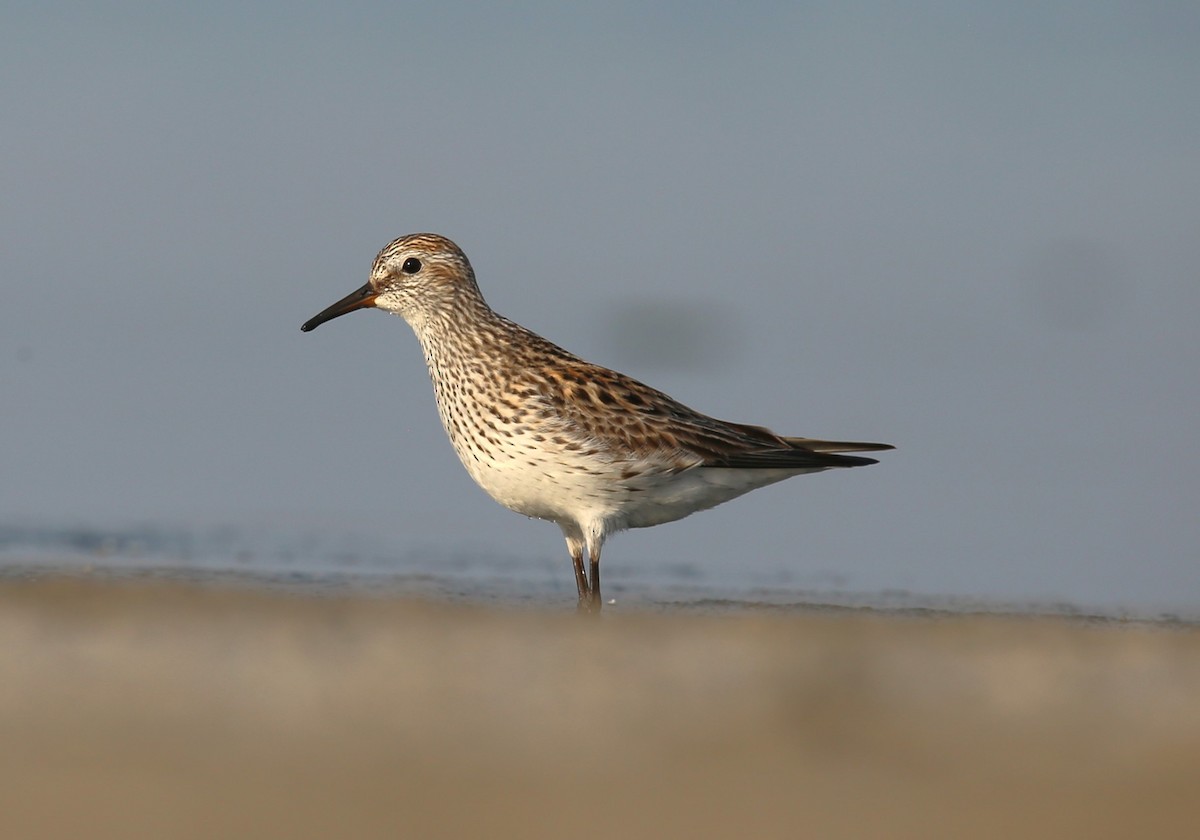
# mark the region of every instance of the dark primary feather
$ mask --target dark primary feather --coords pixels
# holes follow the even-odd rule
[[[702,466],[720,468],[804,469],[863,466],[878,463],[874,458],[824,453],[802,448],[791,449],[736,452],[716,459],[706,460]]]

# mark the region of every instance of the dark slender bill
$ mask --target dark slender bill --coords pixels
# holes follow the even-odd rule
[[[303,332],[311,331],[321,324],[350,312],[363,308],[373,307],[375,304],[376,292],[368,283],[327,308],[303,324],[301,328]]]

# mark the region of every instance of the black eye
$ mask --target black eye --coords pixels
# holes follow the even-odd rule
[[[410,257],[406,259],[402,265],[402,272],[408,274],[413,274],[417,273],[421,270],[422,264],[419,259]]]

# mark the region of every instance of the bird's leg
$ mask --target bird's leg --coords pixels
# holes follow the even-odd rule
[[[599,530],[588,530],[585,535],[584,530],[574,523],[560,523],[572,560],[576,580],[578,596],[578,612],[583,613],[598,614],[601,608],[601,601],[599,585],[599,559],[603,536]],[[583,558],[585,545],[590,563],[590,582]]]
[[[598,612],[602,607],[602,598],[600,586],[600,575],[599,556],[590,557],[591,599],[593,603],[593,608]]]
[[[571,556],[577,585],[579,607],[582,611],[591,597],[590,588],[584,565],[583,559],[584,541],[569,534],[566,537],[569,552]]]
[[[577,586],[578,596],[581,605],[591,596],[589,582],[584,567],[582,553],[582,545],[577,549],[573,549],[571,553]]]
[[[600,540],[590,540],[588,546],[588,551],[590,570],[590,602],[588,609],[598,612],[602,609],[602,599],[600,583],[600,552],[601,544]]]
[[[591,567],[591,584],[584,569],[582,551],[576,551],[572,549],[572,557],[577,581],[578,597],[577,609],[578,613],[599,614],[601,603],[598,585],[598,561],[593,559],[590,563]]]

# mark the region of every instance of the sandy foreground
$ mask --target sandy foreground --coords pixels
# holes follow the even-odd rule
[[[1193,837],[1200,817],[1200,628],[1039,618],[962,616],[919,618],[874,612],[687,614],[611,612],[598,621],[558,612],[489,609],[362,597],[319,597],[185,585],[54,580],[0,583],[0,837],[574,837]]]

